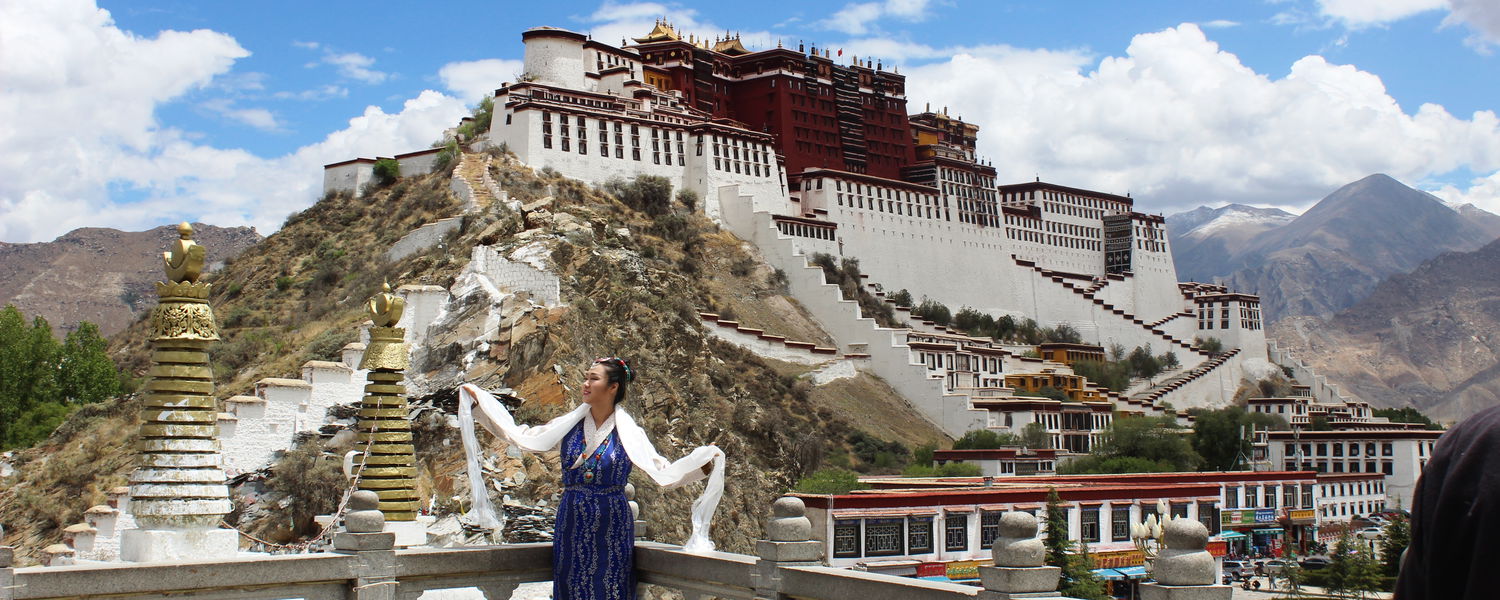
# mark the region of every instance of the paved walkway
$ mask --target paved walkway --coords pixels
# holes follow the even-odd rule
[[[1244,590],[1241,586],[1243,582],[1236,582],[1233,586],[1233,599],[1255,600],[1290,597],[1287,592],[1279,590],[1271,590],[1266,578],[1260,578],[1262,585],[1261,590]],[[1303,596],[1310,598],[1330,598],[1322,588],[1305,585],[1301,587]],[[1392,594],[1383,592],[1366,595],[1366,598],[1374,600],[1388,600],[1392,599]],[[1278,578],[1278,584],[1282,583]]]

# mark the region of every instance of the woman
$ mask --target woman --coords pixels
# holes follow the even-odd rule
[[[617,405],[625,401],[635,373],[625,360],[614,357],[597,359],[586,373],[582,389],[582,405],[542,426],[517,426],[508,411],[488,393],[468,383],[460,388],[460,418],[465,421],[470,405],[479,406],[477,420],[498,437],[528,451],[561,450],[564,492],[558,509],[553,551],[554,599],[631,599],[636,589],[633,562],[634,521],[623,491],[633,466],[638,467],[664,488],[676,487],[708,476],[708,485],[693,506],[693,529],[685,549],[695,552],[712,551],[707,529],[723,489],[723,453],[715,446],[704,446],[673,463],[662,457],[628,413]],[[475,471],[477,461],[470,460],[471,486],[476,492],[475,501],[478,506],[485,493]],[[466,431],[465,445],[472,457],[475,452]]]

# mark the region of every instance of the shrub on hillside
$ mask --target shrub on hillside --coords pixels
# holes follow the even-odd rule
[[[373,172],[376,184],[383,187],[392,184],[400,178],[400,169],[399,162],[391,158],[383,158],[376,161],[373,168]]]
[[[651,175],[638,175],[633,180],[612,179],[605,183],[604,190],[626,205],[636,210],[655,216],[671,212],[672,185],[670,180],[664,177]]]
[[[912,314],[941,326],[947,326],[953,318],[950,311],[945,305],[930,299],[924,298],[922,302],[912,309]]]
[[[821,469],[802,479],[794,486],[794,491],[812,494],[843,494],[853,490],[869,489],[869,485],[859,482],[857,474],[851,471],[835,467]]]

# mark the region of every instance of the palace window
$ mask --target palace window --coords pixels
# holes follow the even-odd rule
[[[981,514],[981,520],[980,543],[981,548],[988,548],[996,537],[998,537],[1001,513],[998,511],[986,511]]]
[[[1112,541],[1124,541],[1130,539],[1130,507],[1127,505],[1113,505],[1111,519],[1111,537]]]
[[[833,553],[834,557],[839,558],[860,557],[859,544],[860,520],[837,520],[834,529]]]
[[[945,550],[950,551],[967,551],[967,515],[963,514],[948,513],[945,519]]]
[[[865,532],[865,556],[887,556],[904,554],[904,519],[866,519],[864,524]]]
[[[1212,535],[1216,535],[1220,531],[1221,527],[1219,512],[1212,502],[1198,502],[1198,519]]]
[[[932,535],[933,523],[933,517],[911,517],[907,522],[908,532],[908,554],[920,554],[934,552]]]
[[[1093,506],[1084,506],[1080,508],[1080,540],[1084,542],[1100,542],[1100,528],[1099,524],[1100,510],[1099,506],[1095,505]]]

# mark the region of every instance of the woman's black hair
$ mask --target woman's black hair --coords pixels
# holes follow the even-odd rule
[[[594,363],[604,367],[608,383],[615,383],[619,385],[617,392],[614,399],[616,405],[626,400],[628,385],[635,377],[634,371],[625,360],[617,357],[598,358]]]

